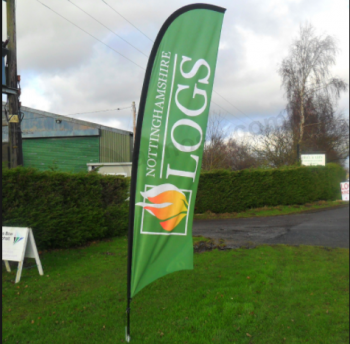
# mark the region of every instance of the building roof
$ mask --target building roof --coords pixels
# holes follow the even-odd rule
[[[123,135],[134,135],[131,131],[124,130],[106,126],[91,122],[69,117],[22,106],[20,111],[24,113],[24,118],[22,122],[22,132],[23,138],[63,136],[85,136],[98,135],[99,130],[103,130],[116,133]],[[6,103],[2,101],[2,112],[3,140],[7,141],[6,137],[8,132],[7,123],[4,110]],[[64,124],[59,128],[52,123],[62,123]]]

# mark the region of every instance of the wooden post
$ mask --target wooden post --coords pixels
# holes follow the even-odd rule
[[[11,272],[11,269],[8,261],[5,260],[5,265],[7,272]]]
[[[8,94],[9,112],[9,139],[10,167],[12,168],[23,164],[22,142],[22,138],[19,114],[19,94]],[[9,51],[7,56],[8,72],[7,86],[13,89],[17,89],[18,82],[17,69],[17,54],[16,31],[16,7],[15,0],[7,0],[7,33],[9,37],[8,49]]]

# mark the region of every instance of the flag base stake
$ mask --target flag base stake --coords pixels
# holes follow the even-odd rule
[[[130,335],[127,334],[127,326],[125,329],[125,339],[127,343],[130,343],[131,339]]]

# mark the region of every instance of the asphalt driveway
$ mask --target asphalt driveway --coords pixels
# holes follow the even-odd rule
[[[228,247],[234,248],[253,244],[277,244],[300,245],[306,245],[330,247],[349,248],[349,206],[339,208],[307,213],[263,218],[264,217],[245,219],[209,220],[195,220],[193,226],[193,235],[198,236],[202,236],[215,239],[224,239]]]

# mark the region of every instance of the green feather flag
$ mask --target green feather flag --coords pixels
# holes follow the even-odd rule
[[[128,285],[129,314],[130,300],[145,287],[159,278],[175,271],[193,269],[193,251],[192,228],[194,209],[201,167],[203,151],[214,80],[219,44],[225,9],[205,4],[197,4],[184,7],[173,14],[165,23],[158,36],[151,54],[145,78],[139,111],[135,141],[130,202]],[[130,334],[129,321],[127,339]]]

